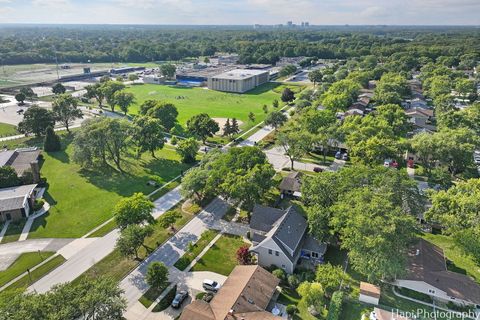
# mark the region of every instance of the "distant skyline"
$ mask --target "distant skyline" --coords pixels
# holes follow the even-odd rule
[[[480,0],[319,0],[0,0],[0,23],[72,24],[138,24],[225,25],[284,24],[289,21],[299,24],[304,20],[313,25],[341,25],[345,24],[360,25],[480,25]]]

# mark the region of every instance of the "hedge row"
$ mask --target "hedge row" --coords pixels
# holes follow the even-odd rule
[[[343,292],[341,291],[337,291],[333,293],[330,303],[328,311],[327,320],[339,320],[342,310]]]

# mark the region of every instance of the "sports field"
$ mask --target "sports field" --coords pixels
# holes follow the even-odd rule
[[[253,90],[243,94],[238,94],[221,92],[210,90],[203,88],[189,88],[148,84],[131,86],[127,90],[135,94],[136,100],[136,104],[130,108],[130,114],[137,114],[140,106],[145,100],[159,100],[172,103],[176,106],[179,112],[178,121],[183,126],[189,118],[196,114],[203,113],[208,113],[210,117],[225,118],[235,118],[243,122],[242,129],[246,129],[263,120],[266,115],[263,110],[263,105],[267,105],[269,112],[273,110],[272,103],[277,98],[280,102],[280,96],[286,85],[275,83],[267,83]],[[293,91],[297,92],[301,90],[302,86],[288,85]],[[249,112],[253,112],[256,120],[252,123],[248,118]]]

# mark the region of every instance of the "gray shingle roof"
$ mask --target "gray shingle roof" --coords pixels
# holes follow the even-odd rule
[[[32,184],[30,185],[25,185],[19,186],[0,189],[0,211],[13,210],[23,208],[24,198],[29,195],[33,190],[36,186],[36,184]]]
[[[300,191],[301,187],[301,178],[302,174],[298,172],[291,172],[287,177],[283,178],[279,186],[280,191],[281,190],[285,190],[294,192],[296,191]]]
[[[20,177],[27,170],[31,168],[31,163],[37,160],[41,152],[40,150],[36,149],[17,149],[19,150],[11,151],[8,150],[0,152],[0,167],[3,166],[8,165],[15,169],[15,170]]]
[[[306,231],[307,227],[307,223],[305,218],[292,206],[287,209],[285,214],[279,222],[278,226],[276,227],[272,237],[280,241],[284,245],[292,252],[294,252],[300,247],[301,241]]]
[[[281,218],[285,213],[283,210],[264,206],[260,205],[255,205],[254,209],[253,209],[250,221],[250,228],[264,232],[270,231],[277,220]]]

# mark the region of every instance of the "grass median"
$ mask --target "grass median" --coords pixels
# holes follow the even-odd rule
[[[218,233],[218,231],[212,230],[208,230],[203,232],[201,236],[197,242],[189,247],[187,251],[174,265],[177,269],[182,271],[186,269],[186,268],[200,253],[216,236]]]

